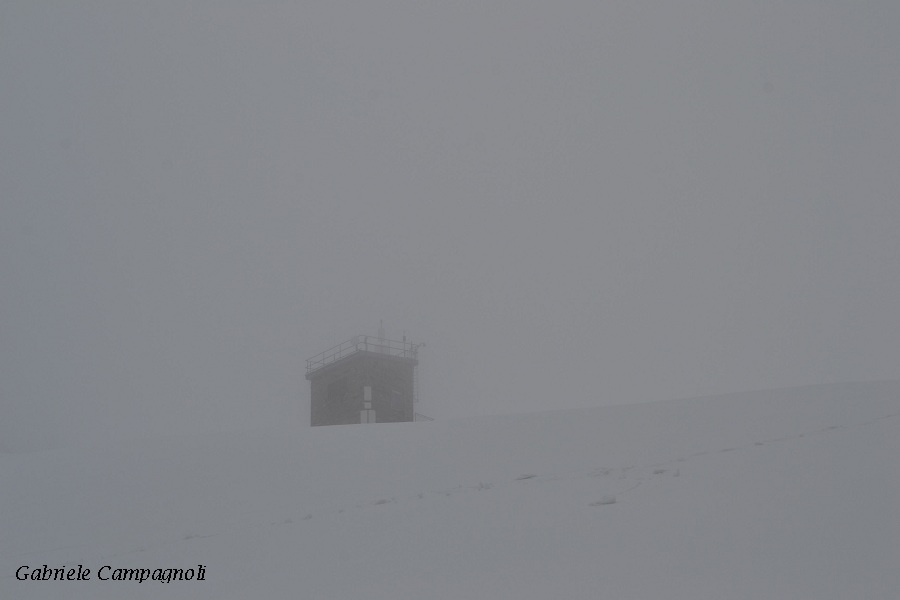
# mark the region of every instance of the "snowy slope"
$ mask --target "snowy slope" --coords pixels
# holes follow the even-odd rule
[[[426,423],[318,428],[297,427],[149,440],[113,446],[27,454],[0,454],[0,598],[505,598],[721,599],[725,598],[896,599],[900,590],[900,382],[820,386],[648,404]],[[187,568],[206,565],[205,582],[68,582],[16,581],[17,568],[59,567]]]

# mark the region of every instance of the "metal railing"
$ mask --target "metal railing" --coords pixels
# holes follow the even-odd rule
[[[390,340],[373,336],[358,335],[310,358],[307,360],[307,374],[313,371],[360,351],[375,352],[397,357],[417,359],[417,351],[420,344],[416,344],[405,341]]]

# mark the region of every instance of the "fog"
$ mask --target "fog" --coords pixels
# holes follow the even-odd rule
[[[528,1],[470,2],[38,2],[3,0],[0,13],[0,442],[8,451],[129,437],[262,426],[273,422],[309,423],[305,359],[357,333],[374,335],[382,319],[389,337],[427,343],[420,353],[422,413],[441,418],[647,401],[795,385],[900,378],[900,4],[892,1],[759,3]]]

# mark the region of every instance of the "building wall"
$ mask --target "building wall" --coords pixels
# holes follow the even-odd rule
[[[360,423],[360,412],[363,408],[364,385],[372,386],[372,407],[376,415],[376,422],[405,422],[414,420],[414,391],[413,376],[416,360],[411,358],[395,357],[377,353],[361,351],[317,370],[307,375],[311,385],[310,422],[312,426]]]
[[[413,373],[415,362],[408,360],[396,359],[392,357],[381,357],[377,355],[373,357],[366,357],[369,384],[372,388],[372,407],[376,412],[377,422],[402,422],[413,421],[414,415],[414,405]]]

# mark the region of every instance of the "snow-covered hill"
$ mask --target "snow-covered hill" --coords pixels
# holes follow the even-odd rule
[[[148,440],[117,445],[28,454],[0,453],[0,598],[341,598],[391,599],[466,598],[759,599],[896,599],[900,582],[900,382],[820,386],[659,403],[427,423],[264,430]],[[104,566],[143,569],[205,567],[205,582],[97,581],[96,571]],[[15,573],[23,567],[91,568],[91,581],[17,581]]]

